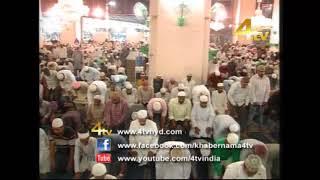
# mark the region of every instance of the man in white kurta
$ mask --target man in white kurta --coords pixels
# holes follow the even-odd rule
[[[138,102],[137,90],[135,87],[134,89],[131,83],[130,84],[126,84],[124,89],[122,89],[122,95],[127,102],[129,107],[130,107]]]
[[[196,83],[192,78],[192,74],[188,74],[186,78],[181,81],[184,85],[184,86],[188,88],[188,92],[191,94],[192,94],[192,90],[193,88],[196,84]]]
[[[213,91],[212,94],[212,106],[216,114],[226,114],[226,112],[228,111],[227,102],[228,104],[227,95],[226,93],[224,89],[223,91],[224,86],[223,83],[218,83],[217,86],[217,90]]]
[[[213,133],[213,123],[215,114],[212,107],[210,103],[208,103],[208,97],[204,95],[203,95],[201,96],[200,97],[200,103],[195,103],[192,110],[191,117],[191,129],[189,133],[190,137],[201,138],[211,138]]]
[[[138,119],[135,120],[130,123],[129,131],[139,132],[139,130],[142,130],[154,133],[159,131],[158,130],[156,123],[148,119],[147,118],[147,114],[148,115],[146,110],[142,110],[138,111],[137,116]],[[146,144],[153,145],[158,144],[159,135],[157,134],[143,135],[138,134],[134,135],[129,135],[129,144],[135,144],[137,147],[139,144]],[[153,157],[156,153],[156,149],[148,148],[135,148],[130,150],[130,152],[131,156],[139,158],[149,157]],[[145,161],[137,159],[137,162],[140,164],[137,166],[142,166],[146,168],[148,161]],[[151,176],[148,174],[138,174],[143,172],[138,171],[137,177],[142,177],[140,178],[149,177]]]
[[[187,161],[175,162],[173,161],[169,162],[165,162],[157,161],[156,164],[156,179],[188,179],[190,178],[191,170],[191,161]],[[169,157],[170,159],[170,148],[173,148],[175,146],[181,146],[179,147],[185,146],[185,143],[184,143],[180,141],[168,141],[164,143],[163,144],[164,147],[169,147],[169,148],[163,149],[159,149],[156,156],[157,158],[164,157]],[[188,148],[180,148],[178,149],[182,151],[180,157],[190,157],[191,154]]]
[[[162,88],[161,87],[160,92],[156,93],[155,96],[157,98],[161,98],[165,100],[167,104],[169,103],[170,99],[170,93],[168,93],[166,88]]]
[[[89,130],[85,129],[80,129],[78,133],[78,139],[76,139],[75,144],[74,160],[74,164],[75,178],[79,179],[82,176],[86,176],[83,174],[87,173],[87,177],[89,175],[88,172],[90,172],[92,167],[96,162],[95,161],[96,154],[98,153],[96,147],[96,138],[92,137],[90,137],[89,132]]]
[[[197,85],[196,87],[195,85],[192,91],[192,102],[194,103],[199,102],[199,99],[201,95],[205,95],[209,97],[209,102],[211,102],[210,93],[210,92],[207,88],[206,86],[202,85]]]
[[[49,140],[47,135],[43,129],[39,128],[39,166],[40,174],[45,174],[49,172],[50,172],[50,166],[49,149]]]
[[[186,98],[190,99],[191,98],[191,94],[188,87],[187,88],[184,84],[180,83],[179,82],[178,87],[174,87],[171,91],[170,97],[171,99],[176,98],[178,93],[182,91],[186,93]]]
[[[92,104],[93,104],[94,100],[94,96],[96,95],[100,95],[101,99],[101,103],[103,103],[103,105],[106,101],[107,86],[106,86],[105,82],[101,81],[95,81],[91,83],[88,88],[87,94],[88,106]]]
[[[63,90],[63,93],[64,95],[67,94],[67,93],[72,91],[72,85],[76,80],[74,74],[69,70],[60,70],[57,74],[57,78],[59,81],[60,86]]]
[[[227,115],[216,115],[213,124],[214,133],[213,137],[215,141],[223,137],[227,137],[228,133],[232,132],[238,134],[236,135],[240,136],[240,126],[231,116]]]
[[[226,169],[224,174],[223,179],[267,179],[266,174],[266,170],[261,161],[258,155],[249,155],[247,159],[244,161],[239,161],[228,165]]]
[[[92,67],[84,66],[80,72],[80,76],[82,80],[88,82],[86,83],[90,84],[94,81],[96,81],[100,79],[100,72],[96,69]]]

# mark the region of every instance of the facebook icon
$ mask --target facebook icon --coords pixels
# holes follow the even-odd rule
[[[99,152],[111,151],[111,139],[109,138],[97,138],[97,148]]]

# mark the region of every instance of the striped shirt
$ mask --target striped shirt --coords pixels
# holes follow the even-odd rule
[[[109,100],[105,106],[104,116],[104,120],[108,126],[113,127],[121,124],[124,122],[126,115],[128,111],[128,104],[125,100],[121,99],[120,98],[120,102],[117,104],[113,104],[111,100]]]

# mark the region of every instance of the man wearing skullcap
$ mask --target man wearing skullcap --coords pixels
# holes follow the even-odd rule
[[[89,84],[90,84],[94,81],[96,81],[100,79],[100,72],[95,68],[87,66],[84,66],[81,71],[80,74],[81,79],[84,81],[85,81]]]
[[[88,88],[87,94],[88,106],[93,103],[94,97],[96,95],[100,95],[101,101],[101,103],[105,104],[106,100],[107,91],[107,87],[105,83],[103,81],[99,81],[99,80],[91,83]]]
[[[213,137],[215,141],[223,137],[227,137],[227,135],[231,132],[235,133],[240,136],[240,126],[238,122],[234,120],[234,118],[228,115],[222,114],[218,115],[217,114],[214,120],[213,125],[214,132]]]
[[[260,129],[262,128],[263,124],[263,120],[264,116],[263,115],[265,108],[265,107],[268,102],[270,95],[270,82],[269,78],[265,75],[265,67],[261,65],[257,67],[257,74],[251,77],[250,82],[250,83],[252,87],[252,92],[250,98],[250,107],[248,121],[252,122],[254,119],[256,115],[259,121],[259,125]]]
[[[156,165],[156,179],[188,179],[190,178],[191,170],[191,162],[189,161],[173,161],[167,162],[157,161],[155,167]],[[186,145],[186,144],[180,141],[168,141],[164,143],[161,145],[168,148],[159,149],[157,153],[156,157],[161,158],[159,157],[170,158],[179,158],[190,157],[191,155],[190,150],[186,148],[174,148],[177,146],[182,147]]]
[[[78,81],[74,83],[72,87],[75,93],[75,98],[74,96],[73,102],[74,102],[76,106],[78,111],[86,112],[87,108],[87,103],[88,103],[87,99],[87,95],[88,87],[89,86],[87,82],[83,81]]]
[[[220,178],[223,176],[225,169],[230,163],[239,161],[240,157],[240,150],[242,149],[236,148],[227,148],[222,146],[223,144],[227,144],[232,145],[238,144],[239,140],[239,136],[237,134],[233,133],[229,133],[227,137],[223,137],[211,143],[216,144],[217,144],[218,149],[217,147],[212,150],[212,154],[217,157],[221,157],[215,161],[213,161],[213,173],[214,179]]]
[[[162,75],[157,75],[156,78],[153,79],[153,83],[154,93],[156,93],[160,92],[160,90],[163,86],[164,79],[160,76]]]
[[[210,102],[208,102],[208,97],[204,95],[203,95],[201,96],[200,97],[200,103],[195,103],[192,109],[191,116],[191,125],[190,134],[189,132],[190,137],[199,138],[206,138],[210,139],[212,138],[213,130],[213,123],[215,115],[215,114],[212,107]]]
[[[165,124],[165,119],[167,115],[167,105],[165,101],[163,99],[159,98],[152,98],[148,103],[147,108],[150,119],[156,122],[158,129],[163,129]]]
[[[236,162],[228,165],[225,172],[223,176],[223,179],[267,179],[266,173],[266,169],[262,163],[260,158],[259,157],[259,156],[251,154],[243,161]]]
[[[134,89],[131,83],[127,83],[129,84],[126,84],[124,89],[122,89],[122,95],[123,97],[127,102],[130,108],[133,104],[134,104],[138,103],[138,99],[137,90],[135,87]]]
[[[182,91],[178,93],[178,97],[176,98],[171,99],[168,106],[169,106],[169,115],[170,129],[178,129],[176,128],[182,129],[185,135],[188,134],[189,134],[190,123],[192,106],[190,100],[186,98],[186,96],[185,92]],[[176,137],[172,137],[175,139],[172,140],[176,140]]]
[[[106,106],[105,104],[104,119],[105,123],[108,128],[112,129],[112,131],[117,132],[118,129],[122,130],[125,126],[125,118],[128,111],[128,103],[122,98],[120,93],[119,92],[115,92],[111,97],[111,99],[107,101]]]
[[[192,103],[199,103],[200,101],[200,99],[199,99],[201,95],[205,95],[209,98],[209,102],[211,102],[210,93],[210,92],[206,86],[202,85],[198,85],[194,86],[194,87],[192,91]]]
[[[57,87],[59,84],[59,80],[57,78],[57,71],[55,70],[49,70],[49,68],[44,68],[43,71],[43,76],[46,82],[46,91],[48,92],[47,96],[48,95],[47,99],[50,101],[56,100],[57,96]]]
[[[164,86],[168,91],[170,94],[171,92],[171,91],[173,88],[178,86],[178,85],[177,81],[173,78],[169,78],[171,79],[167,80]]]
[[[250,100],[251,86],[249,83],[249,78],[247,77],[243,77],[240,82],[236,82],[232,84],[228,92],[228,99],[230,103],[232,108],[231,107],[232,112],[231,113],[235,119],[237,119],[241,126],[241,131],[245,132],[247,128],[248,110],[247,110]]]
[[[70,127],[66,126],[64,126],[63,120],[59,118],[57,118],[52,121],[52,128],[49,129],[48,137],[50,142],[50,163],[51,172],[55,175],[63,173],[61,174],[66,174],[66,176],[71,176],[71,175],[73,171],[74,152],[74,148],[76,137],[75,131]]]
[[[116,86],[116,83],[112,81],[110,82],[110,86],[107,88],[106,101],[110,100],[112,95],[117,92],[120,92],[121,94],[121,90],[120,87]]]
[[[104,164],[100,163],[95,163],[97,164],[94,164],[92,168],[91,173],[94,176],[89,179],[104,179],[105,175],[107,172],[106,166]]]
[[[196,84],[196,83],[192,78],[192,74],[190,73],[186,75],[188,76],[187,77],[181,81],[184,85],[184,86],[188,88],[189,95],[190,94],[192,94],[192,90],[193,88]]]
[[[152,86],[149,86],[149,85],[148,81],[144,81],[142,87],[141,85],[138,89],[138,99],[139,103],[143,104],[145,107],[147,104],[150,100],[150,99],[154,97],[154,90]]]
[[[216,114],[227,114],[228,109],[227,102],[228,104],[227,96],[226,92],[225,92],[223,83],[218,83],[217,86],[217,90],[213,91],[212,94],[212,106]]]
[[[191,97],[191,93],[189,92],[189,88],[184,85],[183,83],[179,83],[177,87],[172,88],[170,95],[171,100],[172,98],[176,98],[179,91],[180,92],[182,91],[186,93],[186,97],[190,99]]]
[[[75,174],[73,178],[78,179],[82,178],[85,179],[89,178],[90,172],[92,168],[92,167],[95,163],[95,158],[97,153],[96,144],[97,143],[96,138],[90,136],[89,130],[83,127],[78,132],[78,137],[75,142],[74,163],[74,170]]]
[[[168,93],[166,88],[162,88],[161,87],[160,92],[156,93],[155,96],[157,98],[161,98],[165,100],[168,105],[170,98],[170,94]]]
[[[156,123],[151,120],[147,119],[148,114],[146,110],[141,110],[137,112],[137,119],[131,122],[130,124],[129,131],[136,132],[137,132],[142,129],[149,132],[153,132],[154,133],[158,131],[158,129]],[[132,166],[135,167],[135,168],[134,179],[141,179],[150,178],[155,179],[151,175],[149,170],[154,171],[154,163],[141,160],[143,161],[139,162],[135,162]],[[129,135],[129,144],[134,144],[138,146],[139,142],[141,144],[148,144],[153,145],[158,144],[159,135],[157,134],[151,134],[147,135],[139,134],[131,134],[133,135]],[[139,148],[134,148],[129,151],[129,154],[133,157],[151,157],[155,156],[156,150],[156,149],[149,148],[137,149]]]
[[[89,105],[88,108],[87,117],[88,125],[90,129],[96,125],[99,121],[102,125],[104,123],[103,118],[104,120],[104,116],[105,104],[101,102],[101,96],[99,95],[95,95],[94,98],[94,103]]]
[[[75,77],[71,71],[69,70],[59,70],[57,74],[57,78],[59,81],[60,86],[63,91],[63,95],[68,95],[72,94],[72,84],[76,81]]]
[[[209,74],[207,81],[208,88],[212,89],[216,89],[217,87],[217,83],[219,83],[223,82],[223,79],[220,72],[219,71],[215,71],[214,73]]]

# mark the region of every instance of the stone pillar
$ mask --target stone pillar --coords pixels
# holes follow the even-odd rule
[[[195,80],[199,83],[205,83],[207,77],[208,65],[209,28],[210,18],[209,20],[211,0],[150,0],[150,45],[149,49],[150,61],[150,71],[149,77],[150,83],[157,74],[161,74],[166,79],[173,77],[180,81],[181,80],[186,77],[187,73],[192,73]],[[185,16],[186,21],[185,25],[181,27],[177,25],[177,20],[179,16],[179,5],[183,2],[187,7],[187,13]]]
[[[233,32],[235,32],[236,30],[245,19],[250,18],[255,15],[256,5],[256,0],[234,0],[233,7],[233,14],[235,15],[234,20],[235,27],[234,25],[233,28]],[[247,37],[243,35],[236,35],[233,33],[233,42],[239,41],[245,43],[252,43],[251,36],[249,36]]]

